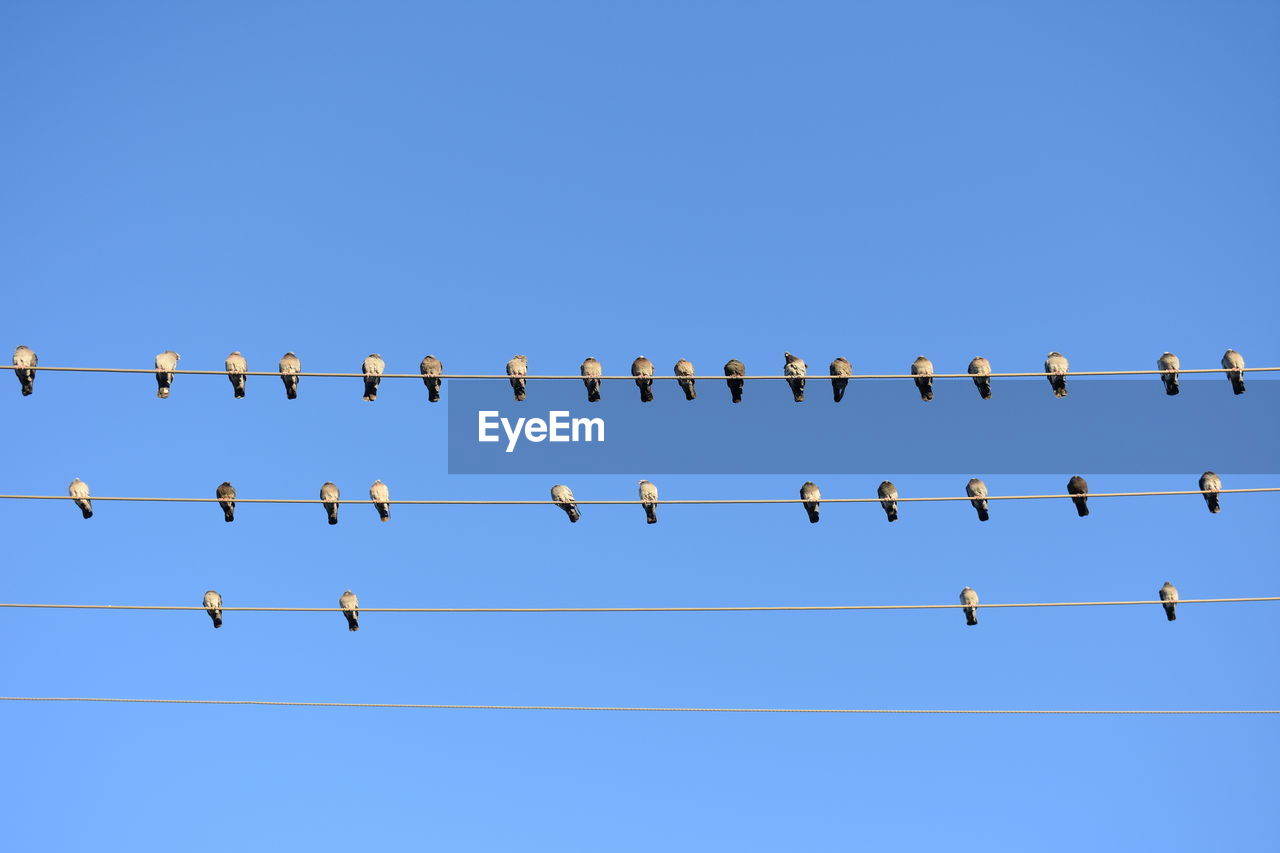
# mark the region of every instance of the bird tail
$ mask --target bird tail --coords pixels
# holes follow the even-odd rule
[[[1243,373],[1235,372],[1229,375],[1233,391],[1235,395],[1239,395],[1245,393],[1245,387]]]
[[[898,520],[898,513],[896,505],[885,507],[888,521],[891,522]]]
[[[805,507],[810,523],[817,523],[819,520],[819,508],[816,506],[810,506],[806,505]]]
[[[158,388],[157,397],[163,399],[168,398],[169,394],[169,387],[166,385],[160,385]]]
[[[1175,377],[1169,377],[1165,379],[1165,386],[1166,394],[1170,396],[1174,396],[1179,394],[1179,390],[1178,379]]]
[[[601,399],[600,386],[598,381],[588,387],[588,402],[596,402]]]
[[[225,521],[229,523],[234,521],[234,506],[224,506],[224,517]]]
[[[686,400],[692,400],[696,398],[696,393],[693,382],[687,380],[681,384],[686,396]]]
[[[1087,499],[1083,498],[1073,498],[1079,517],[1085,517],[1089,515],[1089,510],[1087,506]]]
[[[286,379],[284,384],[285,384],[287,399],[297,399],[297,382],[296,378],[292,380]]]
[[[637,385],[639,386],[641,402],[650,402],[653,400],[653,396],[651,388],[652,380],[638,380]]]
[[[363,399],[366,401],[375,401],[377,394],[377,384],[366,379]]]
[[[440,391],[439,384],[438,382],[428,387],[428,396],[429,402],[438,402],[440,399]]]
[[[377,506],[377,510],[379,514],[380,521],[385,522],[389,521],[389,505],[382,504]]]
[[[797,379],[795,380],[791,380],[791,386],[795,403],[796,402],[803,402],[804,400],[805,383],[803,379]]]
[[[511,383],[514,391],[514,397],[516,401],[523,401],[526,399],[525,384],[523,380],[517,379],[513,379]]]
[[[975,384],[976,384],[982,399],[991,399],[992,394],[989,380],[975,380]]]
[[[733,403],[740,403],[742,398],[742,393],[744,384],[742,380],[734,380],[730,379],[727,383],[731,393],[731,398]]]
[[[1068,393],[1065,380],[1057,380],[1054,385],[1054,393],[1056,397],[1061,398],[1067,397]]]
[[[976,626],[978,623],[976,612],[976,608],[965,609],[966,625],[971,626]]]
[[[213,627],[216,629],[221,627],[223,623],[221,610],[214,610],[209,612],[213,623]]]
[[[834,379],[832,381],[834,402],[839,403],[843,397],[848,383],[848,379]]]
[[[1206,494],[1205,499],[1210,513],[1219,513],[1220,509],[1219,498],[1217,494]]]
[[[580,513],[576,506],[571,506],[566,508],[569,519],[571,523],[577,523],[580,519]]]
[[[21,389],[22,396],[30,396],[33,392],[33,381],[29,378],[24,378],[22,381],[22,391]]]
[[[359,630],[357,614],[347,611],[343,613],[347,617],[349,632],[355,632]]]
[[[336,507],[327,508],[328,518],[328,525],[334,525],[338,524],[338,516]]]
[[[918,385],[922,401],[931,401],[933,398],[933,392],[931,382],[925,382]]]
[[[646,513],[646,523],[651,524],[657,523],[656,508],[653,504],[646,504],[644,508]]]
[[[1176,621],[1176,605],[1166,604],[1164,607],[1166,613],[1167,621]]]
[[[88,519],[92,517],[93,514],[90,503],[86,501],[76,501],[77,506],[81,509],[83,518]]]
[[[987,506],[980,506],[977,510],[978,517],[980,521],[985,522],[989,520],[989,512]]]

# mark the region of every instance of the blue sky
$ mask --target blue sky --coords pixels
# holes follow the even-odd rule
[[[844,3],[6,4],[0,12],[1,279],[9,290],[0,343],[31,345],[46,365],[147,366],[160,349],[175,348],[187,368],[217,368],[233,348],[264,369],[292,349],[310,370],[353,370],[373,350],[402,372],[431,351],[453,371],[496,372],[517,352],[541,372],[572,372],[587,354],[620,371],[642,352],[664,369],[680,356],[716,370],[729,356],[774,371],[788,349],[819,365],[843,354],[861,371],[903,372],[918,353],[953,371],[981,352],[1001,369],[1033,370],[1056,348],[1078,369],[1148,368],[1168,348],[1188,367],[1211,367],[1230,345],[1255,365],[1277,365],[1280,11],[1271,3]],[[898,849],[1261,848],[1271,843],[1280,737],[1269,718],[880,718],[5,705],[7,836],[16,849],[106,847],[212,850],[231,844],[478,849]],[[400,508],[381,526],[368,506],[347,506],[333,528],[316,506],[244,507],[230,526],[212,505],[101,504],[87,523],[65,502],[5,502],[5,601],[194,604],[212,586],[231,604],[330,606],[350,586],[367,606],[580,606],[949,602],[969,583],[988,601],[1145,598],[1170,578],[1186,597],[1274,594],[1275,497],[1230,495],[1214,517],[1197,497],[1102,501],[1081,521],[1065,503],[1006,502],[981,526],[964,505],[912,505],[890,526],[874,506],[834,508],[810,526],[796,507],[670,507],[649,527],[634,507],[588,507],[576,526],[552,507]],[[968,630],[957,613],[367,616],[354,636],[337,614],[231,614],[216,633],[202,613],[3,612],[4,694],[486,703],[858,707],[1280,707],[1268,653],[1280,639],[1273,604],[1187,606],[1173,625],[1155,608],[988,611]],[[447,476],[444,406],[428,406],[420,383],[386,384],[376,404],[362,403],[358,381],[306,379],[296,402],[263,377],[238,401],[223,378],[181,377],[163,402],[149,376],[43,375],[25,400],[11,377],[0,401],[11,437],[3,491],[58,494],[78,475],[100,494],[203,496],[229,478],[244,496],[312,497],[327,479],[355,498],[381,477],[396,497],[543,498],[548,476]],[[791,475],[662,477],[664,496],[789,497],[814,470]],[[898,475],[887,457],[865,474],[822,477],[825,494],[866,494],[887,475],[907,494],[955,493],[956,476]],[[1190,488],[1202,468],[1157,478],[1084,471],[1095,489]],[[572,478],[578,496],[631,497],[639,472]],[[1001,478],[1003,492],[1059,490],[1070,470]],[[1157,391],[1150,418],[1098,425],[1098,432],[1158,429]],[[1267,478],[1220,469],[1230,486],[1276,484]],[[1204,469],[1229,436],[1204,435]]]

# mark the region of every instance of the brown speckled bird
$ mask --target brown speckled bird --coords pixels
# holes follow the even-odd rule
[[[971,478],[966,485],[966,493],[971,499],[971,504],[977,512],[979,520],[984,522],[989,520],[988,503],[988,492],[985,484],[981,479]]]
[[[977,593],[971,588],[967,586],[960,592],[960,601],[963,606],[963,612],[968,626],[975,626],[978,624],[977,611],[979,600]]]
[[[248,368],[246,358],[238,351],[234,351],[225,358],[224,366],[233,389],[234,398],[244,398],[246,394],[246,373]]]
[[[658,500],[658,491],[656,486],[651,482],[647,480],[640,480],[638,486],[638,493],[646,514],[646,523],[653,524],[657,522],[656,508]]]
[[[320,491],[320,496],[328,518],[328,524],[333,525],[338,524],[338,512],[340,495],[338,487],[333,482],[326,482],[322,487]]]
[[[428,354],[420,363],[420,372],[423,377],[424,384],[428,391],[429,402],[439,402],[442,380],[439,378],[442,372],[442,362],[433,355]]]
[[[653,401],[652,387],[654,371],[653,363],[647,358],[639,355],[633,362],[631,368],[631,373],[639,390],[641,402],[649,402]]]
[[[381,377],[385,369],[385,363],[379,354],[373,353],[364,359],[361,366],[364,383],[364,389],[363,400],[375,402]]]
[[[843,357],[838,357],[829,365],[833,392],[834,402],[840,403],[844,395],[852,372],[851,363]]]
[[[1076,509],[1079,517],[1084,517],[1089,515],[1089,510],[1087,506],[1087,496],[1089,489],[1088,484],[1084,478],[1076,474],[1068,480],[1067,489],[1068,494],[1079,497],[1071,497]]]
[[[234,516],[236,496],[236,491],[230,482],[223,482],[216,488],[216,495],[218,502],[224,513],[224,520],[227,522],[234,522]]]
[[[1203,496],[1210,513],[1220,513],[1219,493],[1222,488],[1222,482],[1219,476],[1211,471],[1206,471],[1199,479],[1199,490],[1205,493]]]
[[[181,356],[169,349],[155,356],[155,373],[158,386],[157,396],[163,399],[169,397],[171,385],[175,375],[172,371],[176,369]]]
[[[581,363],[580,370],[587,393],[588,402],[596,402],[601,399],[602,367],[601,363],[593,357],[588,357]]]
[[[988,359],[979,356],[972,359],[968,366],[967,372],[973,376],[974,383],[983,399],[990,399],[992,395],[990,374],[992,370]]]
[[[1044,369],[1055,397],[1061,398],[1068,395],[1065,378],[1069,368],[1068,359],[1059,352],[1054,351],[1047,354],[1044,364]]]
[[[815,483],[808,481],[803,484],[800,490],[800,496],[804,502],[803,506],[808,516],[810,523],[817,523],[819,520],[819,511],[821,496],[819,488]]]
[[[341,609],[348,624],[348,631],[355,632],[359,630],[358,618],[359,616],[359,601],[357,596],[349,589],[340,596],[339,603]]]
[[[390,511],[390,503],[389,488],[380,480],[375,480],[370,489],[370,497],[381,521],[384,522],[389,521]]]
[[[1180,361],[1177,356],[1169,352],[1165,352],[1157,359],[1157,368],[1162,371],[1161,378],[1164,384],[1167,395],[1173,396],[1179,394],[1179,375]]]
[[[736,359],[730,359],[724,366],[724,372],[733,403],[741,403],[745,382],[743,378],[746,372],[743,362]]]
[[[222,608],[223,604],[221,595],[215,590],[209,590],[204,593],[203,600],[203,605],[211,619],[213,623],[215,629],[222,627],[223,618]]]
[[[38,359],[35,352],[25,346],[19,346],[14,350],[13,361],[16,375],[21,385],[21,392],[24,397],[33,394],[33,386]]]
[[[784,374],[793,394],[795,402],[804,402],[805,380],[807,373],[807,364],[803,359],[788,352],[784,352]]]
[[[1227,370],[1227,376],[1231,384],[1234,394],[1239,395],[1245,393],[1244,373],[1245,361],[1242,355],[1233,349],[1227,349],[1221,360],[1221,366]]]
[[[515,355],[506,365],[506,373],[510,377],[509,381],[513,390],[515,401],[525,401],[526,395],[527,355]]]
[[[279,371],[286,391],[287,399],[296,399],[300,377],[301,365],[299,357],[292,352],[288,352],[279,360]]]
[[[932,362],[922,354],[916,358],[911,366],[911,374],[915,377],[914,382],[918,389],[922,400],[929,401],[933,400],[932,377],[934,370]]]
[[[684,392],[687,400],[692,400],[696,398],[695,381],[696,372],[692,363],[686,359],[681,359],[674,364],[674,373],[679,377],[677,381],[679,385]]]
[[[556,504],[566,512],[571,523],[576,523],[580,518],[580,514],[572,491],[567,485],[554,485],[551,490],[551,498]]]
[[[1159,596],[1166,614],[1167,621],[1176,621],[1176,608],[1179,597],[1178,590],[1173,586],[1171,582],[1166,581],[1159,590]]]
[[[890,481],[883,481],[876,491],[889,522],[895,522],[898,518],[897,503],[899,496],[896,486]]]

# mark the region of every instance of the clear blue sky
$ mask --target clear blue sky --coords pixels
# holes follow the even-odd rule
[[[901,371],[921,352],[953,371],[981,352],[1001,369],[1033,370],[1056,348],[1078,369],[1149,368],[1165,348],[1191,366],[1214,366],[1228,345],[1256,364],[1278,365],[1280,11],[1274,3],[45,3],[0,8],[0,278],[6,290],[0,345],[30,344],[47,365],[146,366],[160,349],[177,349],[186,368],[216,368],[233,348],[263,369],[293,349],[311,370],[352,370],[373,350],[405,372],[432,351],[452,370],[496,372],[517,351],[542,371],[573,371],[587,354],[620,371],[641,352],[665,369],[681,355],[715,370],[730,356],[775,371],[787,349],[818,365],[843,354],[861,371]],[[5,833],[13,849],[403,849],[573,850],[734,849],[1261,849],[1273,843],[1279,737],[1274,719],[878,718],[3,705]],[[1275,497],[1233,496],[1211,517],[1198,498],[1099,502],[1086,521],[1062,503],[1004,503],[980,526],[966,506],[914,505],[891,527],[874,506],[834,508],[815,526],[794,507],[669,508],[649,527],[636,508],[589,507],[572,527],[555,508],[397,508],[386,526],[365,506],[345,507],[335,528],[317,506],[245,507],[231,526],[209,505],[102,504],[87,523],[65,502],[5,502],[4,601],[194,603],[213,586],[231,603],[328,606],[349,586],[370,606],[546,606],[944,602],[969,583],[988,601],[1144,598],[1170,578],[1187,597],[1275,594]],[[989,611],[969,630],[958,613],[373,616],[353,636],[337,614],[231,614],[217,633],[202,613],[0,613],[4,694],[418,702],[873,707],[1279,707],[1274,605],[1191,605],[1170,625],[1156,608]],[[0,412],[10,430],[2,490],[60,494],[75,475],[101,494],[209,495],[226,478],[244,495],[312,497],[327,478],[357,498],[379,477],[400,497],[545,497],[549,477],[447,476],[443,406],[428,406],[420,383],[386,384],[377,404],[360,402],[358,382],[313,379],[288,403],[276,379],[252,379],[244,401],[220,378],[181,377],[163,402],[149,377],[42,375],[32,398],[3,376]],[[865,475],[661,478],[665,496],[788,497],[810,476],[829,494],[867,494],[896,461]],[[631,497],[639,472],[572,478],[579,497]],[[1095,488],[1194,488],[1195,471],[1141,480],[1085,470]],[[1005,478],[992,489],[1057,491],[1071,470]],[[954,493],[956,477],[897,476],[904,494]],[[1157,429],[1154,419],[1102,425],[1098,431]],[[1204,436],[1204,469],[1228,436]],[[1224,470],[1231,486],[1267,481]]]

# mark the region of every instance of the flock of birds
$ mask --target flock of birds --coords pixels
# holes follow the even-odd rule
[[[36,353],[26,346],[17,346],[12,361],[24,396],[32,394],[38,361]],[[1043,370],[1055,397],[1067,397],[1068,359],[1057,351],[1047,354]],[[804,402],[808,367],[801,357],[786,352],[783,374],[796,402]],[[168,349],[155,357],[155,374],[159,398],[168,398],[181,355]],[[364,383],[363,400],[375,401],[386,362],[377,353],[365,357],[360,368]],[[224,366],[236,399],[245,397],[248,367],[246,358],[237,350],[226,357]],[[934,364],[922,354],[912,363],[910,373],[923,401],[933,400]],[[642,355],[634,360],[630,368],[643,403],[653,401],[654,364]],[[589,403],[601,400],[603,369],[598,359],[588,357],[579,367]],[[443,369],[439,359],[428,354],[418,365],[431,402],[439,402]],[[302,364],[296,353],[288,352],[280,360],[278,368],[288,399],[296,399]],[[515,355],[505,366],[516,402],[525,400],[529,361],[525,355]],[[1235,394],[1244,394],[1244,358],[1232,348],[1227,350],[1220,361]],[[1180,362],[1177,356],[1165,351],[1156,362],[1167,395],[1178,395]],[[835,402],[841,402],[853,372],[850,362],[841,356],[829,364],[829,375]],[[991,365],[986,358],[978,356],[969,363],[967,370],[983,399],[991,399]],[[747,371],[742,361],[732,358],[723,367],[733,403],[741,402]],[[687,401],[696,399],[694,364],[682,358],[672,368]]]

